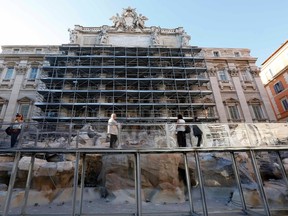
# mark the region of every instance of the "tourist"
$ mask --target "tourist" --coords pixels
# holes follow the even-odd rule
[[[11,147],[12,149],[15,145],[17,141],[17,139],[21,131],[23,122],[24,121],[23,116],[22,114],[17,113],[15,118],[11,127],[12,127],[11,140]]]
[[[195,116],[194,121],[196,124],[193,125],[193,132],[194,136],[198,138],[197,143],[197,147],[200,147],[202,139],[202,135],[203,133],[199,127],[196,125],[199,124],[199,120],[197,116],[196,118]]]
[[[117,117],[115,113],[113,113],[112,112],[111,117],[108,121],[108,124],[107,133],[110,137],[110,148],[114,148],[116,147],[116,143],[118,139],[119,129],[119,125],[117,121],[116,122],[116,117]]]
[[[186,147],[186,142],[185,125],[185,121],[180,113],[179,115],[178,113],[177,120],[176,130],[177,136],[177,142],[179,147]]]

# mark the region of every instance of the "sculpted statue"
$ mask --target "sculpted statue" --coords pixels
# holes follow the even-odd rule
[[[189,46],[189,40],[192,38],[190,36],[185,33],[183,33],[182,38],[182,46]]]
[[[68,31],[69,33],[70,31],[70,43],[76,43],[78,36],[77,35],[77,31],[74,30],[69,28]]]
[[[136,14],[135,9],[133,9],[129,6],[127,9],[123,9],[123,11],[122,16],[127,17],[131,17],[135,18],[136,15],[137,17],[137,12]]]
[[[109,19],[113,21],[113,27],[117,30],[120,28],[125,31],[135,31],[137,28],[142,29],[144,28],[145,21],[149,19],[145,16],[144,16],[141,14],[138,15],[135,10],[137,10],[130,7],[129,7],[125,9],[123,7],[123,11],[121,15],[120,16],[117,12],[116,16],[113,16]]]
[[[158,35],[160,31],[159,27],[153,27],[152,30],[151,37],[153,46],[154,45],[159,45],[159,35]]]
[[[100,37],[99,43],[102,44],[107,44],[108,40],[108,36],[107,29],[104,27],[103,27],[100,34],[99,33]]]
[[[121,26],[123,25],[123,18],[120,17],[118,13],[117,12],[116,16],[111,17],[110,20],[112,20],[114,24],[113,27],[115,27],[117,29]]]
[[[139,15],[140,16],[136,17],[135,26],[140,28],[144,28],[144,26],[145,20],[149,20],[148,19],[147,17],[142,15],[143,14],[139,14]]]

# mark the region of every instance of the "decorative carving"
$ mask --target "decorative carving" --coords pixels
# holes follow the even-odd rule
[[[27,67],[25,66],[17,66],[19,67],[15,67],[16,72],[19,74],[25,74],[27,70]]]
[[[108,42],[108,35],[107,30],[108,26],[103,26],[101,31],[99,35],[100,39],[99,40],[99,44],[107,44]]]
[[[217,70],[215,68],[211,68],[207,70],[209,71],[208,72],[209,76],[216,76]]]
[[[114,24],[113,27],[117,29],[120,27],[124,27],[124,21],[122,16],[121,18],[117,12],[116,15],[117,16],[113,16],[109,19],[112,20]]]
[[[145,21],[149,19],[141,14],[140,13],[138,17],[136,17],[135,26],[140,28],[143,29],[144,27]]]
[[[191,38],[189,35],[188,36],[186,32],[184,32],[182,36],[182,46],[189,46],[189,42]]]
[[[142,30],[145,26],[145,21],[149,19],[145,16],[144,16],[141,14],[138,15],[135,10],[137,10],[130,7],[129,7],[125,9],[124,8],[120,17],[118,13],[115,15],[117,16],[113,16],[109,19],[113,21],[113,26],[116,30],[121,29],[127,31],[134,31],[137,29],[138,29]]]
[[[259,77],[260,70],[258,69],[254,70],[251,70],[250,72],[253,77]]]
[[[231,105],[229,106],[233,105],[234,106],[239,104],[239,101],[237,99],[230,97],[232,98],[228,98],[223,101],[223,104],[226,106]]]
[[[250,105],[254,104],[258,104],[261,105],[263,103],[260,99],[256,98],[252,98],[250,99],[246,102]]]
[[[68,30],[70,33],[70,43],[76,43],[78,37],[77,32],[78,31],[69,28]]]
[[[154,45],[158,45],[160,44],[159,39],[159,37],[160,27],[153,27],[155,26],[151,27],[151,36],[152,44]]]
[[[238,70],[234,68],[232,69],[228,69],[228,71],[231,77],[238,77],[239,75],[239,70]]]

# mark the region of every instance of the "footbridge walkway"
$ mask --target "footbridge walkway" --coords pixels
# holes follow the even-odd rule
[[[117,145],[114,149],[109,148],[106,131],[106,125],[96,124],[81,125],[61,123],[24,123],[15,148],[10,148],[10,136],[6,134],[5,129],[10,125],[2,124],[0,131],[0,178],[1,193],[0,215],[153,215],[288,215],[288,182],[287,178],[288,160],[288,125],[284,123],[224,124],[199,124],[203,138],[201,147],[196,147],[197,138],[193,136],[193,131],[186,135],[187,147],[179,148],[177,144],[175,124],[125,124],[119,125],[120,132]],[[64,168],[65,172],[53,169],[68,161],[72,163],[71,170]],[[40,181],[41,189],[52,182],[55,187],[44,192],[35,186]],[[64,185],[65,178],[60,177],[72,171],[69,184]],[[41,174],[44,170],[49,171],[53,170],[54,176]],[[100,172],[94,172],[98,179],[91,185],[94,169]],[[175,158],[180,159],[175,169]],[[96,160],[100,155],[101,161]],[[48,195],[54,196],[48,199]],[[99,192],[97,197],[96,188]],[[65,191],[68,196],[64,196]],[[129,184],[132,180],[133,185]]]

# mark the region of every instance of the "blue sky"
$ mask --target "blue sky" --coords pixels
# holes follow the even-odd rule
[[[180,0],[176,1],[168,0],[0,0],[0,24],[1,28],[0,39],[0,45],[60,45],[69,41],[69,35],[68,28],[74,28],[74,25],[91,26],[112,25],[112,21],[108,19],[117,13],[121,14],[123,8],[131,7],[136,8],[136,12],[148,17],[145,26],[159,26],[163,28],[172,28],[183,27],[191,37],[190,45],[205,47],[247,48],[251,50],[251,55],[258,58],[257,65],[259,66],[279,47],[288,39],[288,17],[287,12],[288,4],[287,0],[203,0]]]

